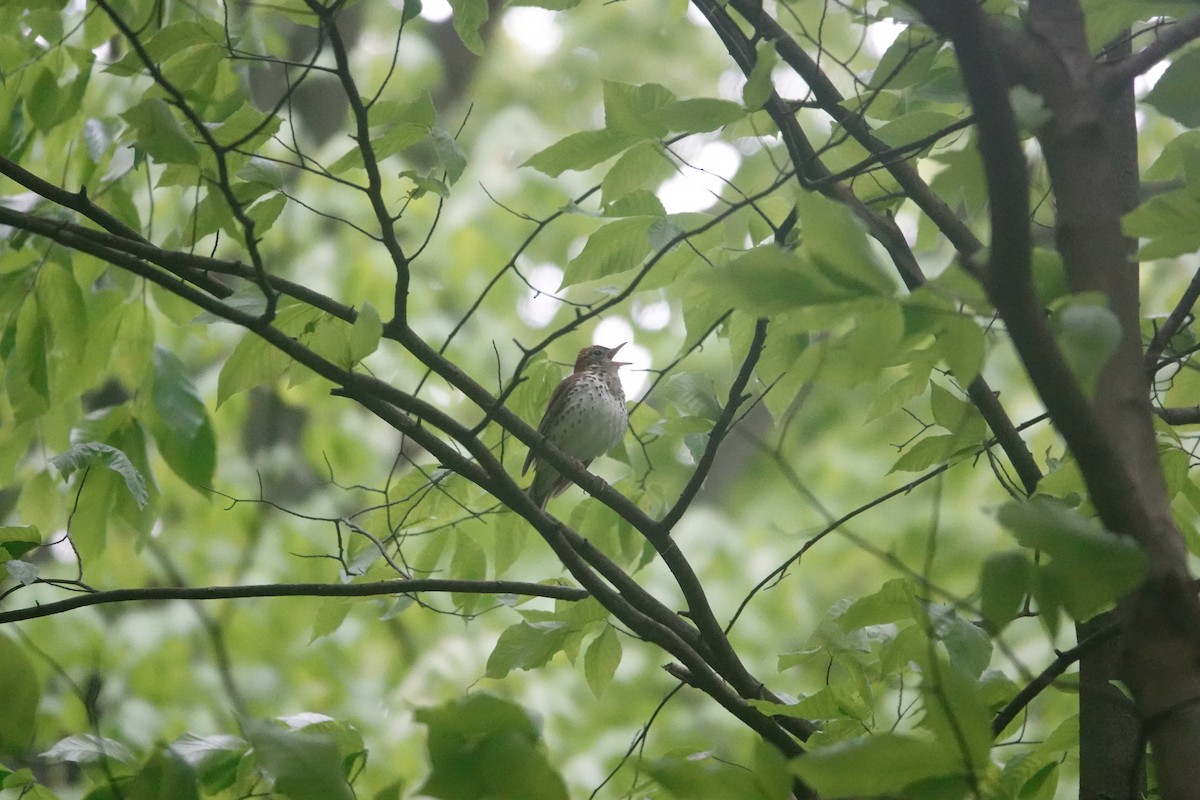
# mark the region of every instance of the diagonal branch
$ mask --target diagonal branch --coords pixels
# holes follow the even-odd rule
[[[1200,11],[1192,14],[1177,21],[1157,35],[1154,41],[1133,55],[1121,61],[1113,62],[1103,75],[1104,87],[1107,94],[1114,97],[1126,90],[1130,82],[1136,77],[1144,73],[1164,58],[1200,37]]]
[[[657,523],[660,532],[668,534],[690,506],[706,479],[715,460],[718,449],[731,428],[736,413],[747,398],[744,392],[765,346],[768,320],[758,319],[750,345],[741,367],[730,388],[725,406],[710,432],[705,450],[675,503]]]
[[[993,736],[999,736],[1004,730],[1029,703],[1051,684],[1071,666],[1083,658],[1090,652],[1116,635],[1120,626],[1113,624],[1098,631],[1068,650],[1059,652],[1056,658],[1031,681],[1024,686],[994,717],[992,723]]]
[[[1152,378],[1162,367],[1158,361],[1170,340],[1179,332],[1192,314],[1194,306],[1200,298],[1200,271],[1197,271],[1168,317],[1156,330],[1146,350],[1145,357],[1146,368]]]

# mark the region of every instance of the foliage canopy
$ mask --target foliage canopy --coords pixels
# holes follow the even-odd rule
[[[1200,605],[1188,572],[1200,495],[1190,471],[1197,413],[1194,320],[1200,110],[1194,92],[1200,17],[1185,4],[1132,2],[725,3],[377,2],[234,4],[48,0],[0,7],[0,409],[0,797],[564,798],[569,796],[1047,798],[1140,790],[1185,798],[1200,769]],[[630,434],[589,472],[541,439],[536,423],[581,345],[627,341]],[[531,447],[579,484],[542,513],[525,495],[517,476]],[[1097,725],[1092,691],[1119,710]],[[1118,653],[1119,670],[1089,666],[1101,652]]]

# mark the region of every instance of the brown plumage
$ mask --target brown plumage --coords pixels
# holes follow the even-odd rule
[[[553,393],[537,430],[564,452],[586,465],[621,442],[628,424],[626,401],[617,368],[630,363],[614,361],[613,357],[624,343],[615,347],[591,346],[583,348],[578,354],[573,374],[562,380]],[[522,474],[535,464],[535,477],[528,491],[530,498],[544,509],[548,501],[566,489],[572,483],[552,466],[538,458],[531,451],[523,465]]]

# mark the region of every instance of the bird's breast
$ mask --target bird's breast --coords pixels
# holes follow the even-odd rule
[[[565,405],[549,434],[564,451],[583,461],[589,461],[608,451],[622,439],[628,423],[626,403],[622,391],[614,392],[603,377],[582,374],[564,398]]]

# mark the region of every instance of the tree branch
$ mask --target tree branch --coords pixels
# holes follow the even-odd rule
[[[1187,407],[1158,407],[1154,409],[1156,415],[1165,422],[1170,425],[1187,425],[1200,423],[1200,405]]]
[[[1110,97],[1115,96],[1126,90],[1133,79],[1145,72],[1170,54],[1200,37],[1200,11],[1192,14],[1177,21],[1158,35],[1154,41],[1130,57],[1112,64],[1106,68],[1102,76],[1105,91]]]
[[[1194,275],[1181,297],[1163,324],[1157,328],[1145,352],[1145,366],[1151,378],[1161,368],[1159,360],[1168,343],[1181,329],[1192,313],[1192,309],[1200,298],[1200,269]]]
[[[675,503],[657,523],[659,530],[663,535],[668,534],[690,506],[708,476],[721,443],[728,433],[734,417],[746,398],[743,394],[757,364],[765,344],[768,320],[760,319],[755,322],[754,334],[739,371],[730,387],[725,406],[709,434],[705,450]]]
[[[370,135],[369,114],[354,80],[346,47],[334,17],[337,9],[327,8],[315,0],[307,0],[307,5],[320,20],[323,27],[327,32],[337,67],[337,74],[348,102],[355,128],[355,138],[368,179],[366,193],[380,231],[380,238],[392,261],[396,274],[393,304],[393,323],[402,327],[407,325],[407,308],[410,279],[410,261],[397,236],[394,217],[383,198],[383,178]]]
[[[153,587],[120,589],[90,592],[62,600],[9,611],[0,611],[0,625],[59,614],[88,606],[135,602],[181,600],[201,601],[259,597],[365,597],[426,592],[485,594],[510,594],[578,602],[591,595],[580,588],[516,581],[481,581],[438,579],[399,579],[389,581],[355,584],[331,584],[309,583],[192,587]]]
[[[255,232],[256,222],[247,214],[246,205],[237,197],[230,180],[229,167],[226,156],[229,149],[220,144],[206,122],[191,105],[184,93],[169,80],[148,52],[139,36],[106,0],[95,0],[98,5],[137,54],[153,80],[169,97],[170,101],[191,124],[194,134],[199,137],[213,154],[217,169],[216,185],[243,232],[242,239],[254,270],[255,279],[266,300],[265,318],[270,320],[274,315],[278,297],[268,281],[263,259]]]
[[[992,731],[994,737],[998,737],[1011,722],[1039,694],[1047,688],[1073,664],[1083,658],[1086,654],[1118,634],[1119,626],[1114,624],[1098,631],[1069,649],[1058,653],[1054,661],[1018,692],[993,718]]]
[[[848,131],[869,152],[880,160],[909,196],[965,257],[981,251],[983,245],[942,199],[920,177],[912,163],[886,157],[893,148],[876,138],[864,119],[845,108],[842,95],[810,56],[759,6],[748,0],[733,0],[730,4],[752,25],[758,35],[774,44],[779,55],[806,81],[824,111]],[[845,185],[837,182],[816,154],[792,112],[773,91],[766,105],[787,147],[802,185],[844,204],[863,221],[871,235],[886,249],[903,281],[910,291],[927,283],[921,267],[895,221],[870,209]],[[1031,492],[1041,478],[1041,471],[1012,422],[983,377],[978,375],[968,388],[968,394],[995,435],[1018,474],[1027,492]],[[748,77],[757,58],[750,42],[717,0],[692,0],[698,9],[708,18],[730,54]]]

